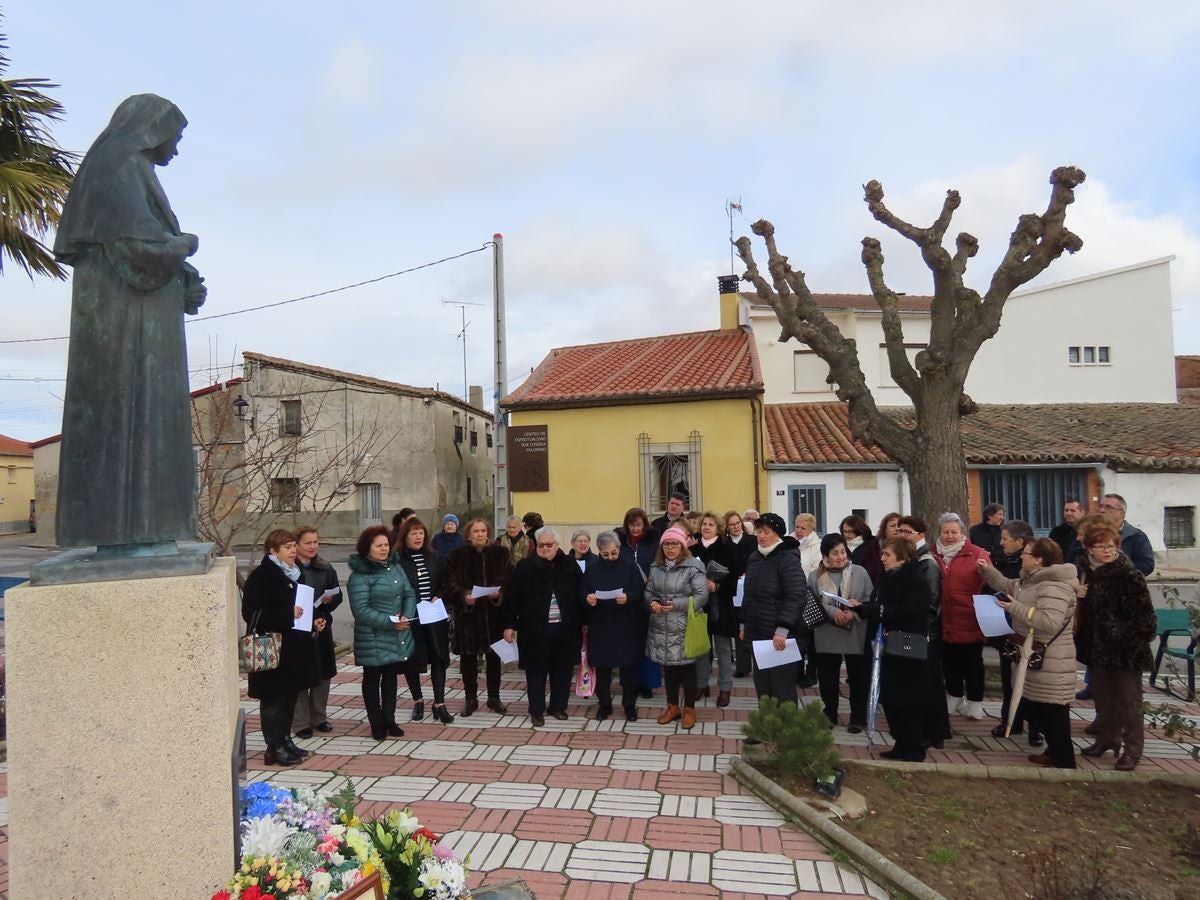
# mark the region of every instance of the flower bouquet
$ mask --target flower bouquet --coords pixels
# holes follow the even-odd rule
[[[378,871],[387,900],[402,898],[468,898],[465,866],[405,809],[364,825],[355,812],[355,796],[350,785],[329,799],[308,788],[285,789],[262,781],[243,788],[242,851],[241,866],[226,888],[213,894],[212,900],[336,900],[337,896]]]

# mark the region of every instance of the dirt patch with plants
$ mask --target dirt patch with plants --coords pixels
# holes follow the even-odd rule
[[[848,764],[845,786],[864,794],[870,811],[862,820],[842,822],[845,829],[948,898],[1003,898],[1007,900],[1180,900],[1200,897],[1200,790],[1164,782],[1099,783],[1091,782],[1058,783],[976,779]],[[779,783],[796,795],[811,795],[811,782],[802,777],[785,778]]]

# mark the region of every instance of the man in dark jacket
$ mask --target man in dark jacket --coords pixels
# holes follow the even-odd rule
[[[991,503],[983,508],[981,522],[971,527],[969,531],[969,539],[971,543],[985,550],[991,556],[993,565],[999,568],[1003,555],[1000,543],[1001,529],[1005,519],[1005,509],[1001,504]]]
[[[535,532],[535,555],[522,561],[516,568],[506,590],[505,607],[508,618],[503,638],[511,643],[519,634],[518,645],[520,657],[526,674],[529,711],[533,726],[543,726],[547,709],[555,719],[566,720],[572,670],[581,658],[581,612],[578,586],[580,575],[579,567],[560,550],[557,533],[552,528],[542,527]],[[550,685],[550,701],[546,703],[547,678]]]
[[[1064,560],[1068,560],[1070,552],[1077,539],[1076,527],[1079,520],[1083,517],[1084,513],[1082,506],[1078,498],[1069,496],[1063,503],[1063,522],[1053,528],[1049,534],[1050,539],[1055,541],[1060,547],[1063,553]]]
[[[1115,528],[1119,529],[1121,540],[1121,550],[1130,560],[1135,568],[1147,576],[1153,573],[1155,566],[1153,551],[1149,539],[1145,533],[1126,521],[1127,503],[1121,495],[1111,493],[1103,496],[1098,510],[1107,517]]]
[[[666,508],[666,514],[654,520],[650,524],[653,529],[657,530],[660,534],[666,530],[670,524],[683,515],[687,508],[687,497],[682,492],[673,492],[669,496]]]
[[[790,536],[782,517],[772,512],[760,516],[757,522],[755,535],[758,546],[747,561],[741,621],[741,638],[746,641],[771,641],[776,650],[783,651],[789,638],[803,639],[811,629],[827,620],[823,607],[810,592],[798,554],[794,552],[799,543]],[[760,670],[756,659],[753,666],[753,676],[758,697],[771,696],[782,702],[797,704],[796,685],[800,661]]]

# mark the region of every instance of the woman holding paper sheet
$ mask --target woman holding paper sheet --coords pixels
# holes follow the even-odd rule
[[[349,558],[350,577],[347,584],[350,604],[355,619],[354,638],[354,663],[363,667],[362,693],[372,734],[377,741],[389,736],[399,737],[405,734],[395,719],[398,676],[401,664],[412,656],[414,649],[413,627],[416,622],[416,595],[402,569],[392,561],[389,531],[384,525],[366,528],[358,538],[355,554]]]
[[[988,552],[967,540],[964,522],[957,514],[948,512],[937,519],[938,536],[933,557],[941,572],[943,646],[942,651],[942,664],[946,687],[948,713],[962,715],[975,720],[983,719],[984,668],[983,659],[984,636],[978,624],[973,597],[982,592],[983,580],[976,567],[977,560],[989,560]]]
[[[626,721],[637,721],[638,667],[644,657],[647,628],[647,611],[643,600],[644,581],[634,564],[620,556],[620,540],[614,532],[606,531],[597,535],[598,561],[588,566],[581,583],[583,621],[587,629],[589,661],[596,667],[596,693],[599,704],[596,719],[604,722],[613,712],[611,685],[613,670],[618,670]]]
[[[296,701],[293,725],[297,737],[304,739],[312,737],[315,730],[326,734],[334,729],[327,716],[327,705],[332,676],[336,674],[336,661],[332,633],[333,611],[341,604],[343,599],[336,570],[319,555],[319,534],[313,526],[303,526],[297,532],[297,561],[302,573],[302,582],[314,589],[314,636],[320,679],[312,688],[300,691]]]
[[[480,517],[469,521],[464,528],[467,544],[446,556],[441,579],[440,593],[452,618],[453,628],[452,650],[459,655],[465,698],[462,715],[469,718],[478,708],[479,655],[485,655],[487,708],[502,715],[508,710],[500,698],[501,660],[490,647],[502,639],[505,622],[503,590],[511,576],[513,569],[508,549],[490,542],[490,524]],[[490,593],[475,595],[476,588],[490,588]]]
[[[850,697],[850,715],[848,732],[858,734],[866,728],[871,656],[867,655],[868,632],[866,621],[854,615],[850,608],[870,599],[873,588],[872,582],[865,568],[850,563],[848,546],[842,534],[830,533],[820,541],[821,561],[808,578],[809,586],[824,608],[830,621],[814,629],[819,689],[826,715],[832,726],[837,726],[840,701],[840,674],[844,658]],[[833,600],[829,593],[844,599],[848,606]]]
[[[416,594],[418,603],[430,602],[437,598],[434,590],[441,578],[442,560],[432,549],[426,526],[415,516],[404,522],[400,529],[394,549],[394,558],[407,577]],[[433,698],[432,717],[445,725],[455,721],[445,706],[445,686],[447,670],[450,660],[449,624],[447,618],[429,623],[420,622],[413,633],[418,651],[413,655],[422,657],[429,667]],[[410,666],[404,672],[414,705],[411,717],[413,721],[422,720],[424,713],[424,701],[420,673]]]
[[[247,695],[260,701],[260,720],[266,747],[264,762],[269,765],[295,765],[308,753],[295,745],[290,733],[298,691],[312,687],[319,679],[311,633],[292,627],[305,611],[297,602],[298,587],[301,583],[301,570],[296,564],[296,540],[293,532],[277,529],[269,533],[264,543],[265,554],[260,564],[247,578],[242,595],[242,616],[250,629],[259,634],[280,633],[282,642],[278,667],[273,670],[249,673]]]

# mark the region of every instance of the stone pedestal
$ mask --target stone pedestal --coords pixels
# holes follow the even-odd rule
[[[19,587],[6,594],[6,642],[8,689],[9,896],[14,900],[116,897],[207,897],[230,878],[234,865],[232,743],[238,713],[237,610],[234,560],[222,557],[206,574],[134,580]]]

